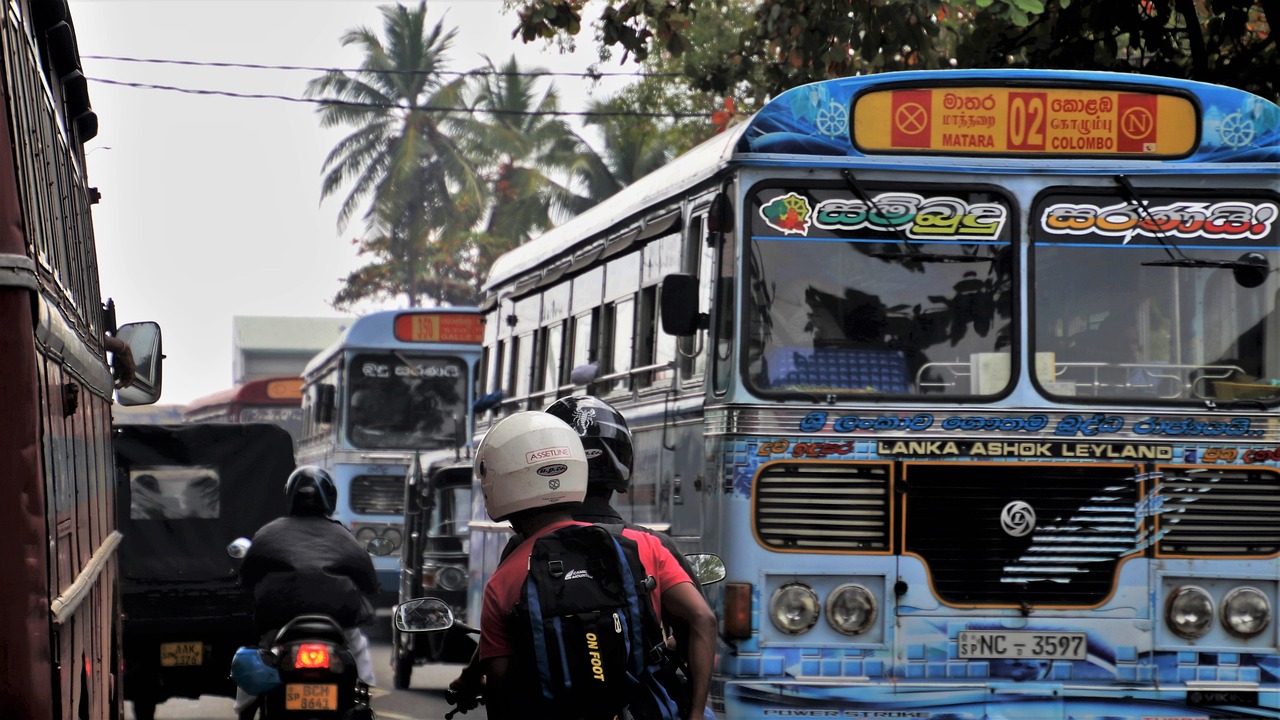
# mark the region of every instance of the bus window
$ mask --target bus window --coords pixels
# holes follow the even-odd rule
[[[465,406],[468,373],[466,365],[459,359],[438,357],[414,357],[404,352],[374,353],[359,353],[353,358],[346,429],[352,444],[360,448],[403,448],[431,449],[449,447],[454,441],[455,422],[465,422],[467,410]]]
[[[1033,213],[1035,236],[1033,271],[1037,377],[1045,391],[1053,396],[1182,401],[1247,399],[1250,394],[1273,396],[1269,381],[1280,376],[1280,359],[1266,350],[1274,339],[1276,278],[1268,272],[1260,286],[1242,282],[1233,264],[1241,257],[1240,243],[1228,222],[1187,222],[1176,234],[1152,232],[1139,215],[1185,217],[1192,207],[1242,218],[1271,216],[1276,204],[1247,198],[1193,198],[1185,192],[1169,193],[1142,189],[1143,211],[1117,190],[1106,193],[1059,192],[1043,195]]]
[[[734,337],[733,333],[736,322],[736,305],[734,301],[734,280],[735,274],[733,241],[731,235],[722,235],[716,250],[718,259],[713,292],[715,296],[714,307],[714,334],[712,341],[714,356],[714,390],[717,395],[722,395],[727,391],[732,369],[731,361]]]
[[[947,187],[899,191],[877,188],[799,188],[789,186],[758,188],[747,264],[749,275],[745,346],[749,383],[762,394],[996,395],[1007,390],[1011,380],[1012,261],[1007,200],[993,193]],[[791,237],[784,211],[807,203],[823,213],[805,238]],[[869,213],[886,219],[870,224]]]
[[[636,332],[635,315],[635,298],[631,297],[614,303],[610,308],[611,321],[607,330],[610,344],[610,363],[608,369],[609,374],[625,373],[631,369]],[[629,377],[624,375],[607,384],[605,392],[618,392],[630,389]]]
[[[568,353],[570,357],[569,365],[571,369],[597,361],[598,355],[598,348],[599,336],[594,331],[596,324],[595,319],[599,309],[574,317],[572,323],[570,346]]]
[[[539,390],[544,391],[541,404],[545,405],[556,398],[556,392],[565,379],[565,371],[562,361],[564,354],[564,322],[559,322],[554,325],[543,330],[543,335],[541,359],[543,371]]]

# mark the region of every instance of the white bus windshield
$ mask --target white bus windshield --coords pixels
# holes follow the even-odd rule
[[[1163,400],[1202,403],[1206,401],[1270,400],[1280,398],[1280,337],[1276,327],[1277,269],[1277,202],[1272,198],[1143,191],[1140,199],[1120,190],[1103,193],[1065,190],[1040,196],[1030,219],[1034,238],[1032,265],[1034,337],[1039,382],[1049,395],[1139,401]]]
[[[466,364],[458,358],[420,355],[405,352],[369,352],[355,355],[349,367],[350,383],[346,429],[351,443],[358,448],[435,449],[449,447],[455,440],[455,428],[466,421],[465,405],[467,373]]]
[[[751,238],[746,263],[748,271],[746,351],[748,381],[759,394],[782,396],[790,394],[995,395],[1009,386],[1013,296],[1010,206],[1000,194],[948,187],[892,190],[849,187],[769,187],[756,190]]]

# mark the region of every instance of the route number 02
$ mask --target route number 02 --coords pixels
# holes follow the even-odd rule
[[[1010,97],[1009,114],[1009,144],[1011,149],[1034,149],[1043,150],[1045,146],[1046,99],[1043,94],[1025,93],[1012,93]]]

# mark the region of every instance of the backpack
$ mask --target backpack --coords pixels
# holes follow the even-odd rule
[[[655,720],[679,717],[676,705],[654,674],[667,664],[663,633],[653,609],[650,593],[657,583],[642,566],[636,542],[622,535],[622,526],[576,525],[561,528],[538,538],[532,548],[528,573],[516,611],[524,653],[536,671],[534,679],[542,711],[536,715],[569,719],[617,717],[627,710],[636,719]]]

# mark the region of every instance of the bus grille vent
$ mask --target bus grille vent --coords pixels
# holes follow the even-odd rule
[[[381,514],[402,515],[404,510],[405,476],[384,476],[364,475],[356,478],[352,481],[350,504],[354,512],[364,514]]]
[[[1134,466],[1110,465],[931,463],[906,466],[901,487],[905,497],[904,552],[917,555],[927,564],[934,593],[948,603],[1023,607],[1041,605],[1088,607],[1102,603],[1113,590],[1120,559],[1141,552],[1143,544],[1138,513],[1140,475]]]
[[[1151,513],[1156,516],[1159,530],[1158,550],[1164,554],[1195,555],[1269,556],[1280,552],[1280,477],[1273,472],[1247,469],[1188,468],[1184,469],[1167,469],[1164,477],[1159,479]]]
[[[782,550],[809,551],[886,551],[889,546],[889,469],[883,465],[795,464],[771,465],[758,477],[754,517],[757,535],[765,546]]]

